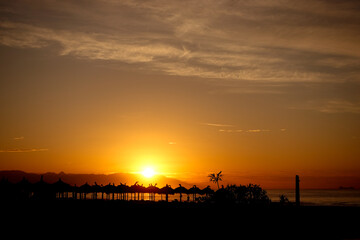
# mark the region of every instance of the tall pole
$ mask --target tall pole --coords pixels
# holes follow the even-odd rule
[[[300,206],[300,183],[299,185],[300,180],[298,175],[297,174],[295,179],[296,181],[296,206]]]

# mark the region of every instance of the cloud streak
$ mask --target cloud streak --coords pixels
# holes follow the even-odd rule
[[[22,136],[18,137],[14,137],[13,140],[22,140],[26,139]]]
[[[12,149],[0,149],[0,153],[22,153],[37,152],[41,152],[48,151],[48,149],[42,148],[14,148]]]
[[[303,103],[301,105],[290,107],[290,109],[301,110],[308,110],[315,111],[327,114],[349,113],[354,114],[360,114],[360,102],[346,100],[340,99],[328,99],[324,100],[314,100]]]
[[[219,132],[232,133],[239,133],[244,131],[240,129],[239,129],[219,129]]]
[[[322,107],[318,109],[320,112],[327,113],[352,113],[359,114],[360,112],[360,103],[356,104],[348,101],[342,100],[330,100],[322,106]]]
[[[281,82],[341,82],[346,80],[359,81],[360,69],[358,43],[360,39],[360,20],[358,12],[359,4],[355,1],[338,2],[302,1],[295,4],[291,1],[272,1],[268,3],[261,1],[199,1],[195,2],[163,1],[119,1],[105,0],[93,1],[85,6],[81,1],[31,3],[24,1],[20,4],[16,4],[12,1],[5,1],[0,10],[2,14],[0,25],[0,44],[12,47],[29,48],[48,48],[60,45],[59,55],[67,55],[94,60],[108,60],[131,64],[170,75],[226,80]],[[49,11],[53,12],[51,16],[45,13]]]
[[[128,63],[140,63],[149,62],[156,58],[167,57],[178,57],[182,55],[182,51],[168,45],[162,44],[139,42],[128,43],[127,41],[116,40],[107,35],[101,34],[90,34],[79,32],[73,32],[65,30],[55,30],[33,26],[26,24],[10,22],[0,22],[0,27],[9,33],[1,37],[0,40],[2,44],[13,47],[23,47],[37,48],[49,46],[53,42],[60,44],[61,48],[60,55],[73,55],[81,58],[85,58],[97,60],[111,60],[120,61]]]
[[[264,129],[251,129],[247,130],[235,129],[219,129],[219,132],[230,133],[242,133],[240,132],[252,133],[269,132],[272,130]]]
[[[233,125],[226,124],[214,123],[202,123],[203,125],[217,127],[233,127]]]

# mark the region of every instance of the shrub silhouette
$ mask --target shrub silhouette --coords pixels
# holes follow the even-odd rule
[[[279,196],[280,200],[279,203],[280,201],[280,205],[286,205],[290,204],[290,202],[287,197],[287,196],[283,194]]]
[[[270,203],[270,199],[267,195],[266,191],[262,189],[259,185],[253,184],[248,184],[247,186],[243,185],[227,185],[227,187],[219,189],[213,196],[212,200],[218,203],[235,204],[235,203],[245,205],[265,205]]]

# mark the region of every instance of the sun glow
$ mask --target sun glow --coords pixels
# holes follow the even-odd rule
[[[151,178],[152,177],[156,174],[153,168],[149,167],[145,168],[142,172],[142,175],[147,178]]]

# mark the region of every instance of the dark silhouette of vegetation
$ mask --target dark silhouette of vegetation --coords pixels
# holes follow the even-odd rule
[[[210,178],[210,181],[216,183],[219,190],[219,181],[222,181],[222,177],[223,177],[222,171],[221,171],[217,173],[212,173],[207,176]]]
[[[262,205],[269,204],[270,200],[265,190],[262,189],[259,185],[249,184],[247,185],[229,185],[224,188],[224,187],[215,192],[212,199],[217,203],[237,204],[248,205],[257,205],[261,204]]]
[[[279,196],[280,200],[279,202],[281,206],[282,204],[282,206],[290,204],[290,202],[286,195],[283,194]]]

